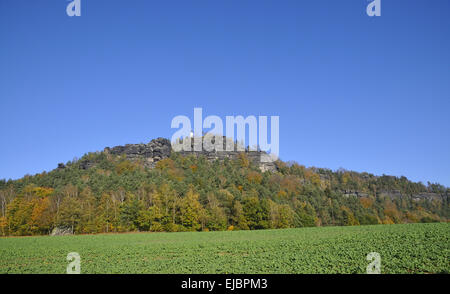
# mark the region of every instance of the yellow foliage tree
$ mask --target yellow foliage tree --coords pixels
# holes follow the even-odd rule
[[[50,210],[50,201],[48,197],[38,199],[33,200],[33,209],[31,215],[31,219],[29,224],[32,232],[34,233],[43,232],[48,232],[50,229],[53,221],[52,214]]]
[[[373,203],[374,203],[373,199],[367,197],[363,197],[359,199],[361,200],[360,201],[363,207],[367,209],[368,208],[372,207]]]
[[[6,235],[7,223],[8,225],[7,221],[7,218],[3,216],[1,217],[0,218],[0,230],[2,235],[4,236]]]

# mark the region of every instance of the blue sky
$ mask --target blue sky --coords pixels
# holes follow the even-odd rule
[[[307,166],[338,168],[381,174],[403,175],[415,181],[438,182],[450,187],[450,17],[450,0],[382,0],[382,17],[368,17],[365,11],[368,0],[272,0],[180,0],[128,1],[82,0],[82,16],[69,18],[66,14],[67,0],[1,0],[0,9],[0,178],[17,178],[55,168],[58,162],[66,162],[87,152],[121,144],[145,142],[157,137],[171,137],[175,130],[170,128],[171,119],[177,115],[193,116],[193,107],[202,107],[205,115],[280,115],[280,155],[283,160],[294,160]]]

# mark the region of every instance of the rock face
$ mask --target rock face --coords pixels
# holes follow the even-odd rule
[[[146,165],[153,168],[155,163],[160,160],[169,157],[171,153],[171,144],[169,140],[164,138],[158,138],[151,141],[147,144],[128,144],[124,146],[118,146],[110,148],[106,147],[104,151],[114,155],[124,155],[130,160],[139,160],[143,159],[146,161]]]
[[[144,160],[145,165],[152,169],[159,160],[170,157],[171,153],[175,152],[172,148],[172,144],[168,139],[162,138],[158,138],[151,141],[147,144],[128,144],[123,146],[107,147],[103,151],[115,155],[125,155],[128,160]],[[258,166],[263,171],[276,171],[276,165],[272,162],[262,162],[261,158],[267,153],[259,151],[250,151],[247,149],[243,151],[179,151],[178,153],[184,156],[194,155],[197,156],[205,156],[209,161],[222,160],[226,158],[233,159],[238,159],[240,153],[245,153],[250,162]],[[81,165],[84,170],[92,166],[90,162],[82,162]],[[226,149],[227,140],[224,140],[224,150]],[[234,144],[234,150],[238,150],[236,148],[237,144]],[[191,146],[191,150],[194,150],[192,141]]]
[[[377,192],[377,197],[380,197],[394,199],[410,198],[414,201],[426,200],[430,201],[434,200],[439,201],[446,203],[448,202],[448,198],[450,195],[446,194],[440,194],[427,192],[423,192],[415,194],[408,195],[404,194],[397,190],[391,191],[381,191]],[[359,191],[345,190],[342,193],[344,197],[356,196],[357,197],[367,197],[371,196],[367,193]]]
[[[415,194],[411,196],[414,201],[419,201],[423,199],[432,200],[443,201],[448,202],[447,200],[450,195],[446,194],[439,194],[433,193],[424,192],[416,194]]]
[[[57,236],[72,235],[73,233],[73,232],[72,228],[66,227],[55,227],[52,231],[50,235],[53,236]]]
[[[85,170],[90,168],[94,166],[94,163],[89,161],[90,160],[82,160],[81,162],[80,160],[80,165],[81,169],[84,169]]]

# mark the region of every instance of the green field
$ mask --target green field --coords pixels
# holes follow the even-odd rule
[[[78,252],[81,257],[81,273],[365,273],[369,261],[365,260],[368,253],[374,251],[381,255],[381,273],[450,273],[450,267],[450,223],[435,223],[433,224],[410,224],[340,227],[321,227],[275,230],[215,232],[149,233],[69,236],[53,237],[24,237],[0,238],[0,273],[65,273],[68,263],[65,258],[69,252]]]

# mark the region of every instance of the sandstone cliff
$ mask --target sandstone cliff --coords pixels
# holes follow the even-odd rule
[[[128,144],[123,146],[107,147],[103,151],[115,155],[125,155],[128,160],[144,160],[146,166],[153,168],[159,160],[170,157],[171,153],[174,152],[170,140],[163,138],[152,139],[148,144]],[[272,162],[262,162],[261,157],[267,153],[260,151],[250,151],[248,148],[243,151],[237,151],[236,144],[234,145],[234,151],[180,151],[179,153],[184,156],[194,155],[195,156],[205,156],[209,161],[222,160],[226,158],[233,159],[237,159],[240,153],[245,153],[250,161],[261,169],[261,171],[276,171],[276,165]],[[87,161],[84,165],[86,169],[91,166]],[[224,140],[224,149],[226,148],[225,144],[226,140]],[[193,142],[190,146],[193,147]]]

